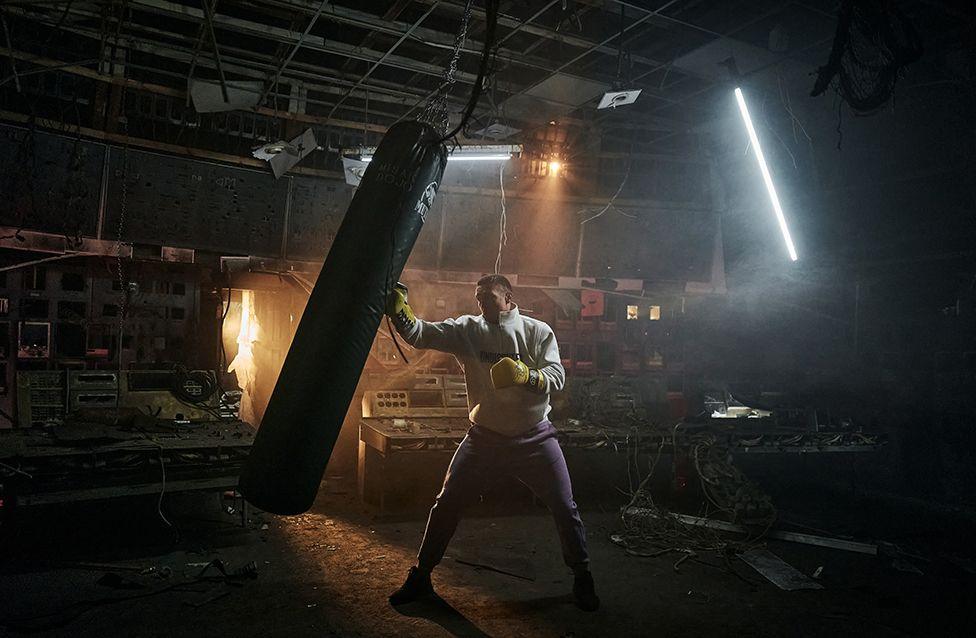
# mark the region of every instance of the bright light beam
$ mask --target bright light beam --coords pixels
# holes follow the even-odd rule
[[[786,223],[785,217],[782,209],[768,168],[746,105],[741,89],[736,87],[734,93],[753,148],[781,230],[792,262],[796,261],[798,257]]]

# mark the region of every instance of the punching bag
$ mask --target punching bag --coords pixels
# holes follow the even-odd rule
[[[387,294],[400,275],[431,206],[447,161],[447,151],[432,127],[418,122],[401,122],[388,130],[367,168],[343,220],[314,287],[290,347],[240,479],[240,490],[248,501],[263,510],[277,514],[297,514],[306,511],[313,502],[385,309]]]

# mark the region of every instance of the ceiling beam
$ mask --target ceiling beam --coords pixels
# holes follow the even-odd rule
[[[8,54],[17,59],[41,66],[98,81],[141,91],[183,99],[188,95],[185,90],[123,77],[103,74],[90,69],[20,51],[14,50]],[[265,107],[253,108],[253,112],[270,117],[325,126],[383,133],[387,130],[386,126],[277,110]]]
[[[584,38],[563,33],[541,26],[529,24],[524,24],[511,16],[499,15],[497,24],[510,28],[517,28],[527,33],[582,49],[586,49],[616,58],[620,53],[619,47],[610,45],[609,41],[597,42]],[[659,67],[667,62],[638,54],[631,53],[630,58],[632,62],[646,66]],[[442,3],[442,7],[457,11],[463,11],[463,3],[459,3],[454,0],[449,0]],[[472,16],[484,20],[486,15],[483,10],[472,8]],[[420,4],[428,4],[436,0],[416,0]],[[649,20],[657,14],[653,14],[645,19]],[[660,11],[664,9],[658,9],[653,11]]]
[[[403,56],[389,55],[384,58],[383,52],[326,39],[320,36],[309,35],[302,40],[301,33],[288,29],[266,25],[226,15],[214,15],[214,26],[226,30],[269,39],[275,41],[293,45],[300,42],[302,47],[311,50],[372,62],[384,60],[383,64],[391,67],[437,77],[443,76],[443,70],[440,66],[423,62]],[[184,20],[195,24],[204,17],[204,12],[196,8],[165,0],[129,0],[130,7]],[[474,74],[458,71],[456,76],[459,81],[472,85],[477,78]]]
[[[354,85],[353,75],[349,74],[349,78],[324,75],[322,68],[307,64],[293,62],[288,69],[292,75],[282,79],[287,83],[298,83],[317,92],[342,95],[343,91],[341,87]],[[193,62],[192,49],[173,44],[151,43],[145,38],[122,35],[119,40],[121,44],[133,50],[188,64]],[[263,79],[267,76],[260,70],[273,71],[274,65],[249,58],[229,56],[225,53],[235,53],[241,56],[259,56],[255,52],[224,45],[225,59],[231,63],[224,67],[240,76],[252,79]],[[383,101],[403,105],[411,104],[420,94],[410,92],[395,84],[380,81],[365,86],[362,91],[369,91],[370,100]],[[35,13],[29,14],[13,7],[9,13],[49,26],[55,26],[55,21],[50,17],[42,18]],[[62,27],[62,30],[89,38],[100,39],[100,32],[92,28],[80,27]],[[133,25],[138,31],[152,35],[173,37],[173,35],[148,26]],[[71,12],[83,16],[97,18],[95,14],[72,8]],[[198,59],[197,64],[213,69],[213,62]],[[337,86],[317,84],[321,80],[333,81]]]

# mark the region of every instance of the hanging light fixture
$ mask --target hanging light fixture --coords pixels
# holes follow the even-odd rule
[[[797,261],[798,257],[790,234],[787,225],[786,220],[755,130],[748,111],[741,88],[737,87],[734,91],[738,106],[747,130],[750,141],[756,157],[780,228],[790,256],[792,261]]]
[[[522,154],[522,145],[476,145],[466,146],[455,151],[448,156],[448,162],[471,161],[507,161],[513,157]],[[361,162],[371,162],[375,148],[360,149]]]

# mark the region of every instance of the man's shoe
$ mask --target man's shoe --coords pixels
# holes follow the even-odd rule
[[[595,592],[595,585],[591,573],[587,571],[574,577],[573,595],[575,603],[580,609],[590,612],[595,611],[599,608],[600,601]]]
[[[395,606],[408,603],[419,599],[425,597],[433,595],[434,591],[432,585],[429,572],[422,572],[418,567],[411,567],[405,582],[399,589],[389,596],[390,603]],[[591,592],[592,590],[592,580],[591,582]]]

